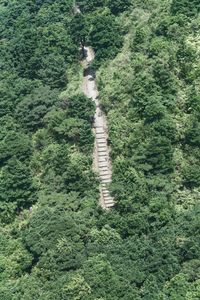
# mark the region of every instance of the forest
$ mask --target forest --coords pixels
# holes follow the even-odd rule
[[[200,39],[200,0],[79,0],[76,4],[82,13],[76,13],[74,0],[1,0],[0,5],[0,154],[0,299],[7,300],[200,300]],[[81,45],[90,45],[96,54],[92,67],[95,71],[101,104],[107,117],[113,174],[110,189],[116,205],[110,211],[103,210],[99,204],[99,179],[93,168],[94,135],[92,130],[95,108],[91,100],[84,95],[81,88],[83,73]]]

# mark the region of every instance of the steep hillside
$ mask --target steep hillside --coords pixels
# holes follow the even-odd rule
[[[119,0],[77,1],[75,9],[73,0],[7,0],[0,3],[0,56],[1,60],[0,89],[0,242],[0,299],[7,300],[184,300],[196,300],[200,298],[200,208],[199,204],[200,192],[200,98],[199,94],[200,72],[199,58],[200,54],[200,6],[198,0]],[[110,188],[116,205],[112,210],[104,211],[99,205],[98,179],[92,170],[92,159],[94,140],[92,125],[95,108],[91,100],[82,93],[83,69],[80,63],[83,55],[79,47],[89,46],[95,50],[95,60],[91,67],[95,73],[100,96],[99,100],[108,120],[109,138],[113,167],[113,176]],[[82,13],[76,13],[78,6]]]
[[[135,1],[130,12],[122,17],[123,29],[126,33],[122,50],[115,59],[103,65],[98,72],[98,78],[101,100],[108,115],[110,144],[112,150],[113,172],[113,180],[112,189],[116,204],[116,210],[120,217],[114,217],[111,221],[110,225],[115,227],[125,239],[128,244],[132,241],[135,261],[130,270],[142,299],[196,299],[200,296],[198,283],[199,247],[199,231],[200,213],[199,215],[200,182],[199,163],[200,165],[199,122],[200,53],[199,48],[200,25],[198,12],[200,8],[198,1],[186,1],[181,5],[179,1],[148,1]],[[195,273],[194,278],[190,276]]]

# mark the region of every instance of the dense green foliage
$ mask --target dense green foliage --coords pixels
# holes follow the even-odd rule
[[[0,3],[0,127],[0,299],[7,300],[184,300],[196,300],[200,298],[200,168],[200,100],[199,93],[200,55],[199,36],[200,32],[199,13],[199,1],[119,0],[78,1],[82,13],[76,15],[73,0],[7,0]],[[83,69],[79,63],[81,57],[79,49],[80,43],[92,45],[96,53],[94,65],[98,70],[96,76],[103,108],[107,114],[109,126],[109,137],[113,166],[113,181],[110,188],[117,204],[112,211],[106,212],[98,207],[98,181],[92,170],[93,136],[91,129],[95,105],[80,92]]]
[[[170,1],[136,1],[128,18],[128,32],[122,52],[106,67],[101,68],[98,77],[101,97],[105,109],[108,115],[110,131],[110,143],[112,151],[113,169],[113,178],[112,189],[116,202],[116,209],[119,215],[114,214],[110,219],[110,225],[115,227],[128,244],[132,242],[130,251],[126,245],[126,252],[135,256],[130,264],[130,270],[126,267],[126,279],[130,273],[130,282],[136,283],[135,290],[139,294],[133,299],[196,299],[200,298],[199,289],[199,273],[194,266],[199,263],[200,256],[199,247],[199,197],[200,193],[199,152],[199,46],[198,38],[200,30],[198,13],[199,9],[199,1],[174,1],[170,5]],[[192,280],[190,276],[192,272],[196,274]]]
[[[122,32],[121,25],[115,16],[115,9],[117,12],[121,12],[127,8],[130,1],[114,1],[109,2],[102,0],[93,2],[86,0],[82,0],[84,1],[79,1],[79,3],[81,10],[85,14],[76,14],[72,20],[70,26],[70,31],[74,41],[79,42],[82,44],[90,44],[95,51],[95,61],[94,65],[96,69],[106,60],[114,58],[121,48],[123,44]],[[124,3],[122,6],[122,2]]]
[[[100,8],[104,8],[106,7],[110,9],[113,14],[117,15],[123,12],[131,6],[131,0],[98,0],[91,2],[93,1],[87,0],[79,0],[78,2],[82,12],[86,13],[95,11],[96,10]]]

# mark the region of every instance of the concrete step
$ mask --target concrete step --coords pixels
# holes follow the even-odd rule
[[[113,199],[112,199],[108,201],[107,202],[104,198],[104,201],[105,205],[114,205],[114,203]]]
[[[101,169],[105,168],[108,169],[108,165],[107,162],[99,162],[99,165],[98,163],[99,168],[103,168]]]
[[[110,177],[100,177],[100,180],[104,183],[111,183],[112,181]],[[106,181],[108,182],[105,182]]]
[[[100,149],[104,149],[104,147],[107,151],[108,148],[106,143],[100,143],[102,144],[97,143],[97,148]]]
[[[102,167],[99,166],[99,173],[104,172],[102,171],[109,172],[111,175],[111,172],[108,167],[109,166],[102,166],[104,167],[100,166]]]
[[[104,167],[107,167],[108,169],[108,164],[106,160],[104,159],[106,158],[100,157],[99,156],[98,163],[103,164],[101,163],[105,163]]]
[[[103,174],[107,175],[107,174],[111,175],[111,172],[109,168],[105,169],[100,169],[99,172],[101,175],[105,175]]]
[[[98,162],[99,163],[105,163],[104,167],[107,167],[108,169],[108,159],[105,158],[107,157],[101,157],[103,156],[99,157]]]
[[[102,151],[103,150],[108,152],[108,149],[106,145],[103,145],[101,146],[97,144],[97,150]]]
[[[101,156],[103,155],[100,155],[98,156],[99,166],[104,166],[108,167],[109,165],[109,164],[108,161],[109,163],[108,156],[107,155]],[[105,159],[106,157],[106,161]]]
[[[102,160],[104,161],[99,161],[99,164],[97,165],[104,167],[108,167],[109,163],[108,165],[108,161]],[[102,157],[97,157],[100,159],[102,159]]]
[[[102,177],[104,174],[108,176],[110,176],[111,179],[111,173],[107,170],[105,170],[103,174],[103,172],[99,171],[99,175]]]
[[[103,183],[110,184],[112,182],[111,178],[107,177],[100,177],[101,182]]]
[[[98,158],[98,162],[101,163],[103,162],[107,164],[105,165],[108,165],[108,160],[104,159],[107,157],[105,156],[99,156]]]
[[[104,148],[108,149],[107,148],[107,143],[97,143],[97,145],[99,149]]]
[[[98,155],[99,160],[101,158],[105,158],[105,161],[107,161],[107,164],[108,166],[109,158],[107,154],[107,152],[99,152]]]
[[[102,192],[103,196],[106,196],[104,197],[109,196],[110,198],[110,194],[109,191],[105,192]]]
[[[107,167],[108,165],[109,159],[107,155],[106,154],[102,152],[103,153],[99,153],[98,158],[98,160],[104,159],[102,160],[105,161],[107,163]],[[101,162],[102,162],[102,161],[101,160]]]
[[[99,124],[94,124],[95,130],[99,132],[101,131],[105,132],[104,128],[98,125]]]
[[[103,196],[103,199],[105,204],[109,204],[114,202],[112,198],[108,199],[107,197],[106,200]]]
[[[102,139],[106,139],[105,135],[102,133],[98,133],[100,134],[96,134],[96,138],[97,140]]]
[[[97,144],[102,145],[103,144],[107,145],[107,141],[105,137],[105,139],[103,138],[99,139],[97,139]]]
[[[108,152],[106,148],[102,148],[98,149],[97,147],[98,154],[100,155],[101,153],[101,156],[103,152],[105,156],[108,156]]]
[[[97,135],[104,134],[105,134],[105,131],[104,130],[100,128],[96,128],[96,133]]]
[[[97,152],[107,152],[107,148],[105,147],[100,148],[96,149],[99,151]]]
[[[109,192],[109,189],[105,186],[106,187],[102,186],[101,188],[102,192]]]
[[[104,174],[100,174],[100,176],[102,179],[107,178],[111,179],[111,174],[109,173],[105,174],[104,172]]]
[[[98,160],[99,163],[101,163],[105,162],[105,166],[104,164],[105,167],[109,167],[108,161],[109,163],[108,156],[101,154],[103,155],[99,155]]]
[[[99,165],[98,163],[99,168],[108,168],[108,164],[105,160],[103,161],[99,161]]]
[[[108,157],[108,154],[107,149],[97,149],[98,151],[98,155],[100,156],[104,155]]]
[[[104,194],[106,193],[102,193],[104,197],[104,199],[109,199],[107,200],[113,199],[110,194],[109,191],[108,193]]]
[[[108,174],[106,173],[111,174],[111,172],[109,168],[107,167],[109,166],[107,166],[103,168],[99,168],[99,171],[101,174],[105,174],[103,173]]]
[[[107,184],[111,183],[113,181],[110,179],[101,179],[101,182]]]
[[[103,143],[101,140],[100,144],[97,139],[97,146],[100,147],[106,147],[107,149],[107,146],[106,139]]]
[[[113,203],[105,204],[106,208],[110,208],[114,206],[114,201]]]
[[[108,176],[111,178],[111,172],[110,172],[107,170],[100,170],[99,173],[101,177]]]
[[[97,144],[101,145],[102,144],[106,144],[107,146],[107,139],[105,138],[100,138],[102,139],[97,139]]]
[[[105,196],[104,199],[105,202],[114,202],[112,197],[110,196]]]
[[[109,197],[105,197],[103,196],[104,201],[105,203],[109,203],[114,202],[113,199],[113,197],[112,199],[109,195]]]
[[[106,192],[108,192],[109,194],[109,189],[106,187],[102,187],[101,189],[103,193]]]
[[[99,146],[103,146],[104,144],[107,148],[107,144],[106,139],[101,139],[100,142],[97,138],[97,145]]]
[[[107,185],[111,184],[111,180],[107,179],[101,179],[101,186],[103,184]]]
[[[98,162],[102,163],[103,162],[107,163],[104,165],[108,167],[109,166],[108,161],[109,163],[108,156],[104,155],[106,154],[101,154],[100,156],[99,154],[98,161]]]
[[[106,168],[99,168],[99,173],[102,174],[110,174],[111,176],[111,172],[108,167],[104,167]]]
[[[108,170],[106,171],[100,171],[100,175],[103,176],[110,176],[111,178],[111,174]]]
[[[112,174],[111,173],[109,169],[99,169],[99,172],[100,176],[105,174],[110,176],[110,178]]]
[[[106,162],[107,162],[106,166],[108,166],[108,160],[109,162],[108,157],[106,154],[107,153],[101,152],[100,151],[99,156],[98,154],[99,159],[103,157]]]
[[[102,153],[98,155],[98,161],[101,162],[106,162],[108,167],[108,164],[109,160],[107,155],[104,153]]]
[[[110,193],[106,194],[103,193],[104,199],[110,200],[111,199],[113,198],[110,196]]]
[[[107,143],[106,140],[99,140],[101,141],[97,140],[97,144],[96,142],[97,146],[103,146],[103,144],[106,148],[107,147]]]
[[[98,155],[100,155],[102,156],[103,153],[105,156],[108,156],[108,152],[107,149],[103,148],[105,149],[102,148],[98,149],[97,147]]]

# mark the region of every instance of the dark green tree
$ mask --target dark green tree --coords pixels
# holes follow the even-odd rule
[[[18,160],[13,158],[8,161],[6,166],[2,168],[1,172],[0,181],[0,191],[1,219],[5,222],[10,221],[10,218],[13,217],[13,213],[20,210],[24,208],[28,208],[37,200],[36,193],[36,189],[33,184],[32,178],[28,167]]]
[[[51,90],[49,86],[40,86],[42,87],[36,89],[29,95],[28,95],[20,102],[15,111],[15,116],[20,124],[27,130],[32,132],[42,127],[43,123],[43,119],[46,114],[56,105],[58,104],[58,90],[54,89],[55,90]]]
[[[200,11],[200,4],[198,0],[184,0],[182,1],[174,0],[172,1],[171,10],[173,14],[184,14],[188,16],[192,16],[196,14]]]
[[[155,137],[151,140],[147,146],[145,156],[146,156],[145,161],[147,163],[151,165],[151,172],[156,173],[168,173],[172,171],[174,167],[173,158],[173,149],[170,140],[164,137],[160,136],[159,137]]]
[[[108,59],[111,59],[115,57],[119,51],[122,46],[123,40],[122,36],[120,33],[120,27],[116,21],[114,16],[106,12],[101,12],[103,13],[96,13],[92,19],[92,26],[89,35],[89,41],[94,49],[96,54],[95,58],[98,66],[102,62],[104,62]]]
[[[89,1],[91,0],[82,0],[78,1],[81,11],[85,13],[89,13],[94,11],[98,9],[98,8],[102,8],[106,5],[107,1],[108,0],[97,0],[94,2]]]
[[[123,12],[129,8],[132,2],[131,0],[108,0],[107,4],[111,11],[114,15],[118,15],[119,13]]]
[[[62,106],[67,109],[67,111],[71,117],[82,119],[83,119],[89,122],[89,123],[92,122],[95,111],[95,106],[93,102],[85,96],[81,94],[79,94],[72,97],[65,99],[64,97],[62,100],[61,106]]]

